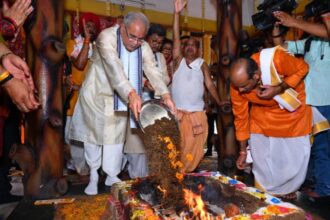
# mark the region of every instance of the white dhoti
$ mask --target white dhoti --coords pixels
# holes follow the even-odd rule
[[[129,127],[131,126],[127,126],[126,137],[126,141],[124,147],[125,158],[127,159],[128,163],[128,171],[130,178],[145,177],[148,175],[148,169],[147,158],[145,152],[145,148],[142,138],[143,140],[143,135],[141,130],[139,129],[133,129]]]
[[[283,195],[297,191],[304,181],[307,171],[311,147],[309,135],[299,137],[285,138],[267,137],[261,134],[251,134],[249,143],[253,160],[252,170],[257,182],[263,189],[272,194]]]

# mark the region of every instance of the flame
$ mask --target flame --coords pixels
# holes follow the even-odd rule
[[[164,199],[167,195],[167,190],[163,188],[159,185],[158,184],[157,189],[159,190],[163,193],[163,197]]]
[[[205,207],[205,205],[201,197],[201,195],[198,195],[187,189],[183,189],[184,193],[184,198],[186,203],[192,212],[194,217],[190,219],[209,220],[220,220],[222,219],[221,216],[213,216],[212,214],[208,213]],[[204,189],[202,185],[199,185],[198,188],[201,192]],[[190,218],[184,216],[183,219],[185,220],[189,220]]]
[[[198,216],[203,219],[207,216],[206,215],[205,206],[203,201],[200,195],[198,195],[189,190],[185,189],[183,189],[184,193],[184,198],[186,203],[189,207],[195,216]]]

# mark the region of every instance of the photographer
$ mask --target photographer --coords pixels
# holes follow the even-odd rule
[[[280,44],[283,46],[290,52],[303,55],[305,60],[309,65],[309,72],[305,79],[306,93],[306,103],[317,108],[328,121],[330,120],[330,88],[328,84],[330,77],[329,71],[330,67],[330,52],[329,29],[329,13],[323,13],[323,24],[314,23],[296,19],[289,15],[283,12],[275,12],[274,15],[279,21],[274,25],[273,35],[275,46]],[[315,136],[312,149],[311,148],[310,169],[310,177],[313,178],[314,183],[313,190],[307,190],[306,194],[313,198],[330,196],[330,138],[330,131],[328,130],[319,133]],[[295,41],[283,41],[283,37],[279,33],[279,25],[298,28],[312,35],[306,39]]]
[[[275,24],[277,24],[282,25],[286,27],[293,28],[297,28],[302,30],[310,34],[323,38],[330,38],[328,32],[326,24],[322,23],[315,23],[295,18],[285,12],[281,11],[276,11],[272,14],[280,21]],[[329,19],[330,15],[328,15],[327,17],[325,13],[324,17],[325,16],[323,20]],[[329,21],[326,23],[330,23]]]

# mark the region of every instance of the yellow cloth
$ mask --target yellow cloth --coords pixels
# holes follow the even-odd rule
[[[88,68],[88,63],[83,70],[81,70],[77,69],[73,64],[72,67],[72,80],[73,84],[80,86],[81,86],[83,82]],[[78,99],[78,95],[79,91],[73,91],[73,93],[72,97],[70,101],[69,107],[66,114],[68,115],[66,116],[72,116],[76,103]],[[71,54],[74,49],[75,43],[76,43],[75,40],[69,40],[66,46],[67,54],[71,59]]]
[[[180,136],[181,140],[180,147],[180,152],[181,160],[184,166],[184,172],[191,172],[195,170],[204,156],[204,145],[207,139],[208,131],[208,126],[207,119],[206,115],[204,111],[200,112],[187,112],[179,111],[178,119],[179,119]]]
[[[277,50],[281,50],[286,51],[285,49],[280,46],[276,47],[263,49],[260,54],[260,68],[262,73],[261,77],[263,86],[264,85],[271,85],[276,86],[282,83],[282,82],[281,78],[276,69],[274,65],[273,58],[276,51]],[[273,97],[273,99],[279,103],[280,107],[286,109],[291,112],[295,111],[296,109],[300,107],[301,103],[298,98],[297,99],[298,94],[294,89],[290,88],[289,88],[284,91],[284,92]]]

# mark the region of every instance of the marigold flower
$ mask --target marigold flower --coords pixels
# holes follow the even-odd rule
[[[168,144],[167,145],[167,149],[172,150],[174,147],[175,146],[171,143],[170,143]]]
[[[188,161],[192,161],[193,159],[193,155],[192,154],[188,154],[187,153],[186,158]]]
[[[183,180],[183,174],[182,173],[178,173],[177,171],[176,176],[176,178],[179,180]]]
[[[183,167],[183,163],[181,161],[177,161],[176,164],[176,165],[178,168],[182,168]]]

